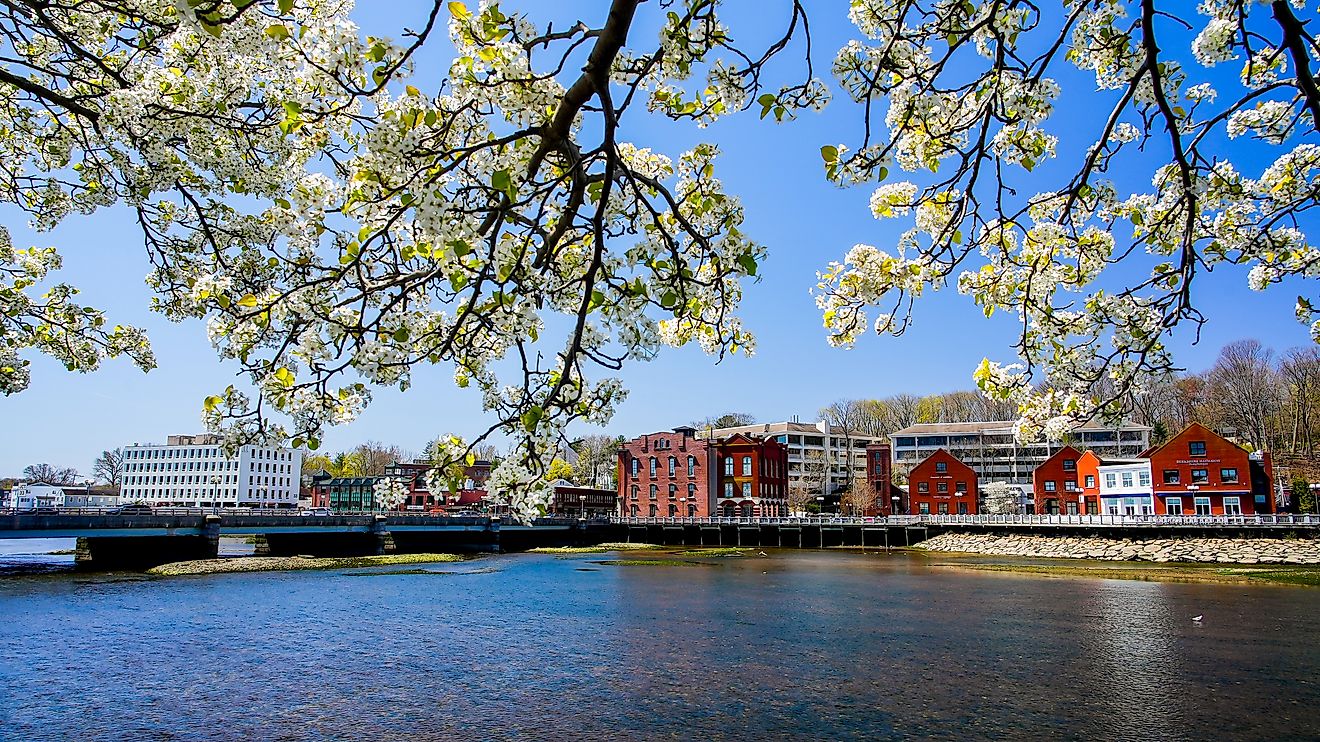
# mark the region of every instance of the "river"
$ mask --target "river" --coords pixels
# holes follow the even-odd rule
[[[0,577],[0,736],[7,740],[690,739],[1315,739],[1320,736],[1320,589],[1061,578],[970,571],[926,556],[775,550],[765,557],[705,558],[698,566],[630,566],[599,563],[633,555],[506,555],[427,567],[428,574],[382,574],[399,568],[151,579],[124,574]]]

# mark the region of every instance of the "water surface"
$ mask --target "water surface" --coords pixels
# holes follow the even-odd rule
[[[768,557],[709,559],[699,567],[598,565],[610,556],[509,555],[431,567],[440,574],[347,575],[386,569],[147,579],[125,575],[0,577],[0,737],[17,740],[114,739],[780,739],[1305,739],[1320,738],[1319,589],[1048,578],[935,567],[926,556],[771,550]]]

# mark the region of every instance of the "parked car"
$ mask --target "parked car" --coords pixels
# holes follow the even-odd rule
[[[57,507],[43,506],[45,507],[37,507],[30,511],[31,514],[38,515],[56,515],[60,513]]]
[[[300,516],[329,516],[334,514],[329,508],[320,507],[322,508],[315,508],[305,509],[300,511]]]
[[[144,503],[130,503],[111,510],[111,514],[120,515],[149,515],[153,513],[152,507]]]

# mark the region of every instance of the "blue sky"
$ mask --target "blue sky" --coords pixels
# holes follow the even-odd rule
[[[830,349],[809,291],[819,270],[860,241],[888,249],[906,222],[877,223],[866,211],[870,187],[839,190],[824,181],[819,152],[821,144],[856,141],[860,120],[856,109],[837,99],[823,114],[806,113],[785,126],[759,121],[753,113],[720,122],[705,130],[639,117],[624,138],[672,155],[699,141],[715,141],[724,151],[717,169],[729,191],[744,199],[747,234],[769,246],[770,258],[761,266],[762,281],[747,288],[742,314],[759,338],[755,357],[735,356],[718,365],[695,348],[665,351],[654,362],[630,366],[621,374],[631,393],[607,431],[631,436],[731,410],[749,412],[760,419],[811,418],[820,407],[839,398],[881,397],[900,392],[923,394],[971,388],[971,372],[983,357],[1008,361],[1016,324],[1000,315],[986,321],[968,299],[948,288],[919,302],[916,326],[902,339],[868,336],[852,351]],[[49,234],[31,234],[22,216],[0,210],[18,245],[56,245],[66,256],[61,279],[82,288],[84,302],[106,309],[113,320],[147,328],[161,367],[145,375],[123,360],[107,362],[97,374],[73,375],[51,360],[34,355],[30,390],[0,401],[5,446],[0,446],[0,476],[17,475],[28,463],[47,462],[88,471],[100,450],[198,430],[201,399],[234,381],[235,367],[219,363],[199,322],[175,325],[148,311],[150,295],[142,280],[149,270],[139,230],[126,210],[107,210],[89,217],[73,217]],[[378,390],[375,402],[356,423],[328,432],[323,447],[334,451],[371,438],[417,450],[439,433],[474,434],[488,425],[475,394],[453,388],[448,368],[420,369],[409,392]],[[1207,368],[1224,342],[1253,336],[1277,350],[1308,343],[1306,329],[1291,318],[1297,283],[1256,294],[1245,287],[1245,272],[1226,268],[1201,277],[1196,299],[1210,319],[1197,346],[1180,337],[1174,359],[1189,369]],[[1066,103],[1050,127],[1063,138],[1062,150],[1087,138],[1099,124],[1090,97],[1094,79],[1080,74],[1063,78]],[[818,73],[827,73],[834,51],[855,33],[846,20],[847,1],[812,3]],[[358,18],[367,32],[386,34],[402,25],[419,25],[421,11],[404,2],[364,3]],[[780,20],[762,4],[735,3],[729,22],[738,41],[752,42],[780,30]],[[578,17],[598,19],[605,3],[527,3],[538,19],[552,6],[560,28]],[[442,37],[418,63],[419,88],[432,89],[446,66],[450,49]],[[1148,171],[1117,173],[1119,184],[1140,187],[1148,182]],[[1258,175],[1249,147],[1244,147],[1247,175]],[[641,30],[633,39],[654,38]]]

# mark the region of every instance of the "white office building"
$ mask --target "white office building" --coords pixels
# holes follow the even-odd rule
[[[205,435],[169,436],[167,445],[145,444],[126,447],[120,497],[123,503],[143,502],[154,506],[295,508],[298,504],[302,453],[294,449],[270,446],[242,446],[234,459],[225,456],[215,436]]]
[[[855,434],[848,435],[836,426],[832,428],[827,422],[804,423],[795,420],[715,429],[697,432],[699,437],[725,438],[736,433],[764,439],[772,438],[786,445],[788,450],[788,479],[790,488],[798,486],[806,477],[814,491],[824,482],[823,494],[833,494],[845,488],[850,481],[866,479],[866,445],[873,443],[885,443],[885,438]]]

